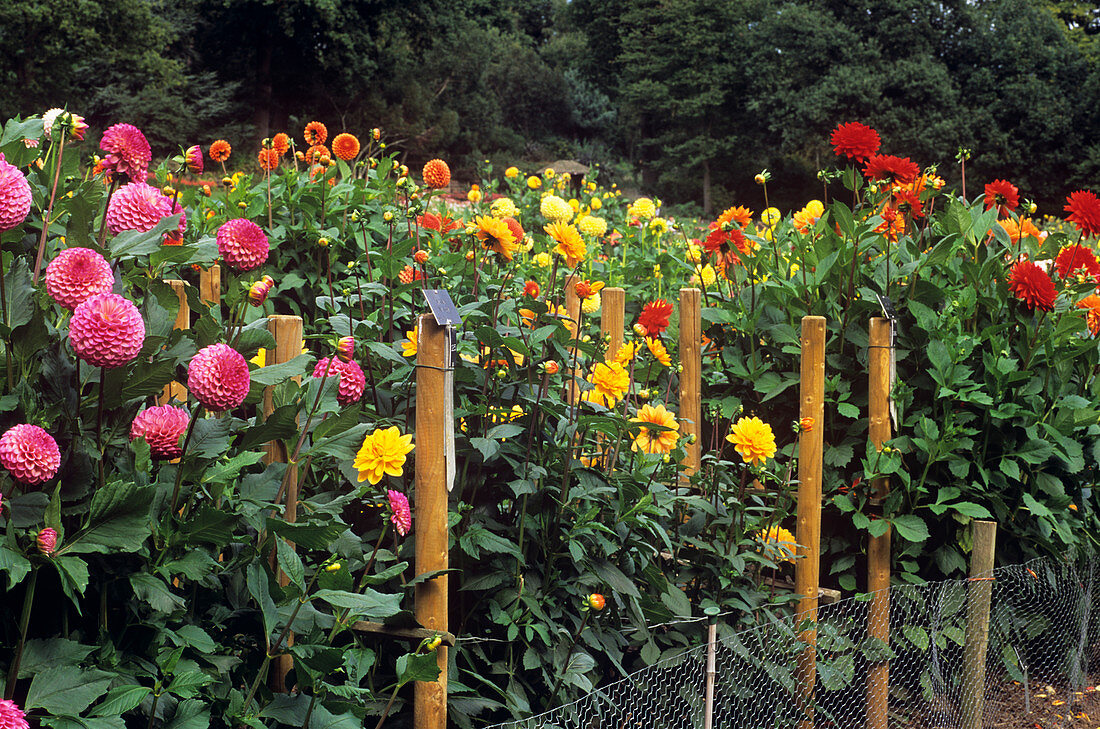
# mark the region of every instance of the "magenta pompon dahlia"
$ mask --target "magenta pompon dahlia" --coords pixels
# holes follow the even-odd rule
[[[160,190],[142,182],[131,182],[119,188],[110,199],[106,214],[106,223],[108,230],[114,234],[127,230],[150,231],[165,217],[178,213],[183,213],[182,207],[176,202],[162,194]],[[177,230],[181,234],[186,230],[186,215],[182,214]]]
[[[390,519],[399,535],[403,537],[407,535],[411,530],[412,526],[412,519],[411,510],[407,496],[400,492],[392,489],[387,491],[387,496],[391,514]]]
[[[37,547],[40,553],[46,556],[52,556],[56,550],[58,537],[56,530],[52,528],[46,527],[39,531],[36,538]]]
[[[188,389],[208,411],[217,412],[232,409],[242,404],[249,392],[251,382],[248,365],[243,356],[227,344],[220,343],[209,346],[199,351],[191,361],[188,368]]]
[[[0,464],[11,473],[16,480],[26,484],[35,485],[50,480],[57,472],[60,465],[60,452],[57,442],[49,433],[40,427],[29,424],[19,424],[6,431],[0,438]]]
[[[202,149],[200,145],[193,145],[185,151],[184,157],[186,166],[193,175],[201,175],[204,169],[204,159]]]
[[[93,295],[110,292],[113,288],[114,278],[110,265],[102,255],[91,249],[79,247],[63,249],[47,266],[45,276],[47,292],[59,304],[72,312],[78,305]]]
[[[4,699],[0,701],[0,729],[29,729],[29,724],[25,717],[24,711],[14,702],[10,700]]]
[[[144,178],[152,158],[150,145],[145,136],[137,127],[126,123],[118,123],[108,128],[104,133],[100,143],[100,148],[107,153],[102,160],[103,169],[112,173],[126,174],[131,180],[139,180]]]
[[[343,362],[339,359],[333,359],[330,366],[329,358],[325,357],[318,361],[313,372],[315,378],[339,376],[337,399],[340,405],[347,405],[355,403],[361,398],[366,385],[365,376],[360,366],[354,361]]]
[[[91,296],[76,307],[69,325],[69,340],[77,356],[93,366],[109,368],[119,367],[133,360],[141,350],[145,336],[145,325],[140,313],[134,304],[122,296],[114,293],[104,293]]]
[[[0,232],[10,230],[22,224],[29,212],[32,200],[31,188],[24,174],[15,166],[9,163],[0,154]]]
[[[261,228],[251,221],[243,218],[230,219],[218,229],[216,236],[219,253],[228,265],[240,271],[252,270],[262,265],[267,259],[269,252],[269,242]]]
[[[130,441],[143,436],[151,448],[151,454],[154,459],[164,460],[178,458],[183,454],[179,439],[185,435],[190,419],[188,412],[182,408],[169,405],[162,405],[148,408],[140,412],[133,420],[130,431]]]

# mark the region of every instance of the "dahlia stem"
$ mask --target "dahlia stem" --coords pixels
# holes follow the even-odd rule
[[[103,415],[105,396],[104,390],[105,386],[106,368],[101,366],[97,411],[96,436],[97,447],[100,452],[100,455],[98,467],[101,486],[105,486],[105,469],[104,465],[105,451],[102,440]]]
[[[106,233],[107,232],[106,225],[107,210],[111,199],[118,187],[117,175],[112,174],[110,184],[97,239],[97,243],[102,249],[105,245]]]
[[[36,564],[32,569],[30,579],[25,594],[20,623],[20,638],[11,664],[8,673],[5,687],[4,698],[10,700],[14,694],[19,670],[27,635],[32,604],[35,592],[38,568]]]
[[[0,234],[0,313],[4,326],[7,327],[9,322],[8,315],[4,266],[3,261],[2,236]],[[10,331],[4,342],[7,379],[7,388],[9,392],[14,388],[11,347]]]
[[[169,514],[174,513],[176,509],[182,481],[183,469],[183,463],[193,432],[197,420],[197,416],[200,403],[196,402],[191,412],[188,427],[177,466],[176,476],[170,511]]]
[[[56,195],[65,140],[68,134],[67,127],[62,133],[59,143],[50,198],[48,206],[42,222],[42,227],[37,252],[32,283],[37,286],[44,254],[46,239]]]
[[[357,585],[355,592],[360,593],[365,588],[367,578],[374,563],[376,556],[385,537],[389,531],[390,522],[384,520],[380,534],[372,553]],[[350,612],[350,608],[342,610],[342,614],[338,615],[334,624],[328,636],[327,642],[331,644],[341,625]]]
[[[271,173],[269,169],[265,174],[266,178],[268,217],[268,232],[270,233],[273,228],[271,188]]]

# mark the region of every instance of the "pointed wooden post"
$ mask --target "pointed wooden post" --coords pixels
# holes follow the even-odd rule
[[[220,305],[221,299],[221,285],[220,266],[213,265],[200,271],[200,299],[208,304],[215,305]]]
[[[701,421],[702,417],[701,394],[701,360],[702,338],[701,315],[701,290],[697,288],[681,288],[680,292],[679,309],[679,353],[682,370],[679,376],[679,418],[682,435],[685,439],[685,456],[681,465],[685,480],[698,471],[701,457]],[[686,442],[693,435],[694,442]]]
[[[608,358],[614,358],[624,342],[625,292],[622,288],[612,287],[603,289],[601,293],[602,299],[601,330],[605,337],[610,336],[606,350]]]
[[[186,293],[187,282],[180,280],[173,279],[166,281],[177,295],[179,306],[176,319],[173,328],[177,330],[185,330],[190,328],[190,311]],[[162,393],[158,398],[158,405],[165,405],[173,398],[180,402],[185,402],[187,398],[187,391],[185,386],[181,383],[173,381],[164,387]]]
[[[419,319],[416,383],[415,482],[415,574],[448,569],[448,500],[444,433],[446,349],[448,345],[446,327],[439,325],[432,314],[422,314]],[[447,729],[447,675],[448,647],[442,644],[436,649],[440,675],[436,682],[416,682],[414,688],[413,729]],[[448,576],[443,574],[415,585],[415,613],[417,620],[425,629],[446,632],[448,628]]]
[[[997,526],[996,522],[975,520],[971,522],[973,547],[967,593],[967,619],[963,663],[960,729],[981,729],[986,679],[986,656],[987,652],[994,563]]]
[[[869,439],[878,451],[891,436],[890,408],[892,327],[889,320],[884,318],[871,318],[869,333]],[[868,635],[888,646],[889,640],[891,532],[888,525],[885,533],[877,537],[870,537],[868,548],[868,591],[873,595],[868,612]],[[888,729],[889,660],[882,659],[869,665],[867,677],[867,729]],[[889,491],[889,479],[879,478],[872,483],[871,504],[874,511],[880,517],[883,502]]]
[[[800,722],[800,729],[814,729],[814,692],[816,677],[816,627],[818,602],[821,523],[825,341],[826,319],[819,316],[806,316],[802,318],[801,350],[800,419],[812,418],[812,427],[802,429],[799,441],[797,523],[797,554],[795,582],[795,592],[801,596],[798,605],[798,622],[809,620],[811,625],[799,635],[807,646],[799,656],[797,678],[801,693],[800,700],[806,717]]]
[[[283,363],[299,355],[303,347],[303,320],[300,316],[273,315],[268,318],[268,327],[277,342],[275,348],[266,354],[265,365],[271,365]],[[298,466],[292,463],[288,468],[286,498],[283,517],[287,522],[295,522],[298,503]],[[279,692],[286,692],[285,677],[294,665],[291,655],[284,654],[275,658],[272,673],[272,689]],[[269,464],[274,462],[287,463],[288,455],[282,443],[273,441],[263,445],[265,463]],[[270,416],[274,409],[272,387],[267,387],[264,394],[264,416]],[[278,578],[280,585],[287,586],[289,578],[279,569]],[[294,632],[288,632],[286,647],[293,646]],[[295,544],[290,543],[292,550]]]

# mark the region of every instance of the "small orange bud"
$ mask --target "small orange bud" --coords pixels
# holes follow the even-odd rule
[[[425,250],[421,249],[416,251],[413,256],[416,263],[422,265],[426,264],[429,258],[429,253]]]
[[[605,597],[599,593],[593,593],[588,596],[587,601],[588,606],[594,611],[597,612],[602,611],[606,605]]]

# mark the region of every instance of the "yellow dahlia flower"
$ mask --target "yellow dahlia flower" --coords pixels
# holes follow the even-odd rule
[[[725,439],[734,444],[736,450],[742,457],[745,463],[754,464],[762,464],[768,459],[774,457],[777,447],[771,427],[756,417],[745,418],[743,417],[734,424],[729,435]]]
[[[533,260],[536,265],[542,268],[546,268],[550,266],[552,262],[552,258],[550,254],[546,252],[541,252],[533,257]]]
[[[515,204],[508,198],[501,197],[494,201],[491,205],[490,209],[493,216],[497,218],[517,217],[519,211]]]
[[[596,292],[582,300],[581,308],[584,314],[589,315],[595,314],[601,308],[602,302],[602,298],[600,292]]]
[[[598,238],[603,237],[607,231],[607,222],[602,218],[589,215],[584,217],[577,221],[577,227],[583,234]]]
[[[666,427],[670,430],[652,430],[643,426],[635,437],[631,447],[633,451],[639,451],[651,454],[668,454],[675,446],[678,439],[678,424],[674,413],[666,409],[662,403],[655,406],[647,404],[638,410],[637,417],[630,419],[634,423],[642,423]]]
[[[608,363],[596,363],[588,380],[595,386],[584,394],[585,400],[611,408],[626,392],[629,386],[629,375],[622,365],[616,362]]]
[[[793,564],[797,548],[796,537],[787,529],[777,525],[770,528],[766,532],[762,531],[756,535],[757,540],[762,543],[764,555],[777,563],[787,562]]]
[[[636,200],[628,208],[627,215],[643,220],[648,220],[652,218],[656,215],[656,207],[654,203],[651,199],[642,197]]]
[[[553,223],[567,223],[572,219],[574,212],[573,208],[564,200],[560,197],[555,195],[546,195],[542,200],[540,204],[540,212],[545,218]]]
[[[540,177],[532,175],[527,178],[527,186],[531,189],[539,189],[542,185],[542,181]]]
[[[519,169],[514,166],[509,166],[505,171],[505,177],[511,179],[517,177],[520,173]]]
[[[359,471],[358,482],[368,480],[372,484],[378,484],[385,474],[401,477],[407,453],[413,450],[412,434],[402,435],[397,427],[395,426],[385,429],[377,429],[366,437],[354,460],[353,466]]]

